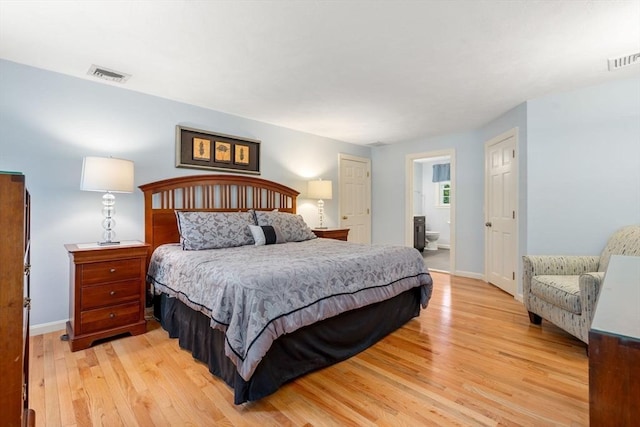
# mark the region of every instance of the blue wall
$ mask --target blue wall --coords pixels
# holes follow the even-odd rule
[[[456,274],[478,277],[484,275],[484,143],[513,128],[518,128],[518,195],[519,231],[518,260],[525,254],[599,254],[611,233],[623,225],[640,222],[640,78],[633,78],[551,95],[523,103],[483,126],[469,132],[415,140],[373,149],[373,241],[379,243],[404,244],[405,221],[410,215],[406,210],[406,192],[397,190],[404,187],[406,156],[414,154],[449,149],[456,151]],[[521,262],[517,273],[518,293],[521,293]]]
[[[175,169],[175,128],[176,124],[262,140],[262,177],[288,185],[304,193],[309,177],[338,180],[338,153],[372,158],[372,242],[405,245],[405,219],[412,216],[406,209],[406,155],[449,149],[456,150],[456,271],[462,275],[481,276],[484,272],[484,142],[510,129],[518,127],[520,236],[519,253],[598,253],[613,230],[627,223],[640,223],[640,77],[548,96],[523,103],[482,127],[455,134],[419,139],[371,149],[135,92],[113,85],[93,82],[0,60],[0,169],[24,171],[33,199],[32,222],[32,261],[33,325],[65,321],[68,317],[68,258],[62,244],[99,240],[101,232],[100,194],[78,190],[83,156],[92,155],[121,157],[134,160],[136,185],[180,175],[203,173],[197,170]],[[117,195],[117,232],[120,239],[143,239],[143,210],[142,193]],[[298,210],[312,226],[317,225],[315,201],[300,198]],[[338,225],[338,199],[325,202],[329,226]]]
[[[527,175],[528,215],[528,241],[527,252],[531,254],[599,254],[613,231],[624,225],[640,222],[640,78],[612,82],[579,90],[547,96],[528,102],[528,171]]]
[[[121,157],[135,161],[135,185],[187,174],[200,174],[204,171],[175,168],[175,125],[180,124],[202,129],[261,140],[261,177],[293,187],[302,193],[297,208],[311,226],[317,225],[316,201],[304,199],[307,179],[318,177],[338,182],[338,153],[370,158],[370,148],[329,139],[127,90],[115,85],[94,82],[0,60],[0,170],[11,170],[24,172],[33,199],[32,218],[32,323],[36,325],[68,319],[69,286],[68,281],[68,257],[63,245],[69,243],[97,241],[101,236],[101,194],[80,191],[79,187],[83,156],[89,155]],[[137,190],[132,194],[117,194],[116,233],[121,240],[143,239],[143,194]],[[325,209],[329,227],[338,225],[338,201],[334,199],[326,202]]]
[[[460,274],[477,275],[483,271],[484,228],[483,223],[483,145],[476,132],[467,132],[439,137],[419,139],[402,143],[372,148],[372,167],[373,171],[372,186],[374,190],[372,196],[372,206],[373,242],[405,245],[405,220],[412,218],[413,212],[406,212],[407,195],[405,189],[407,155],[450,149],[455,149],[456,165],[456,184],[454,190],[456,194],[456,271]],[[407,172],[413,174],[413,168]]]

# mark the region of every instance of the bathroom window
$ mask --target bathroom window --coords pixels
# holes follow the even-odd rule
[[[450,181],[443,181],[438,183],[438,187],[436,205],[438,207],[450,207],[451,187]]]

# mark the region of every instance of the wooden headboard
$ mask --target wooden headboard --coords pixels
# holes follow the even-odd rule
[[[253,210],[270,210],[277,209],[283,212],[296,213],[296,199],[299,194],[296,190],[274,182],[255,177],[228,175],[191,175],[154,182],[138,186],[144,192],[145,208],[145,242],[151,245],[151,251],[162,244],[179,242],[179,238],[175,210],[231,212]]]

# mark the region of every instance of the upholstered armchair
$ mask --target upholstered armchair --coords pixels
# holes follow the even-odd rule
[[[620,229],[612,235],[600,256],[523,256],[523,299],[532,324],[541,324],[542,318],[554,324],[588,344],[588,333],[593,317],[599,293],[611,255],[640,256],[640,225],[632,225]]]

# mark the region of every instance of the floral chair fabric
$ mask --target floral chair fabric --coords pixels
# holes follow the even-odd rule
[[[554,324],[588,344],[588,333],[593,317],[600,289],[611,255],[640,256],[640,225],[631,225],[616,231],[609,240],[600,256],[523,256],[523,298],[532,323],[538,324],[544,319]]]

